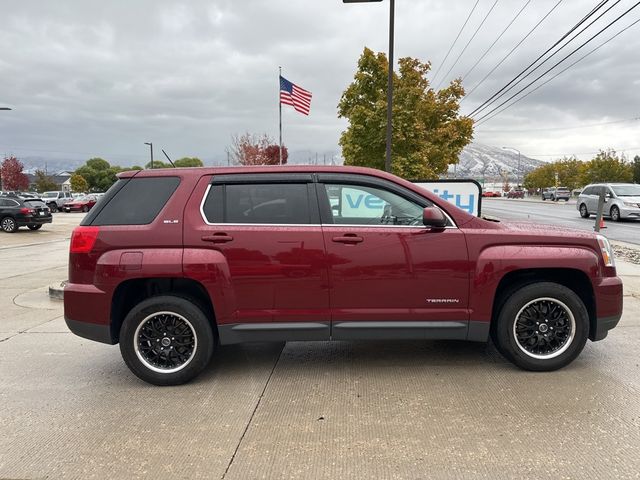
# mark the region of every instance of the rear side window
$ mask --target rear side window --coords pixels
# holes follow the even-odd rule
[[[23,202],[28,206],[34,208],[44,208],[47,206],[46,205],[43,201],[35,199],[28,199]]]
[[[178,187],[181,180],[177,177],[147,177],[143,178],[133,178],[118,186],[122,185],[97,214],[90,225],[144,225],[152,222]]]
[[[310,224],[309,192],[307,184],[290,184],[244,184],[212,185],[203,206],[203,213],[209,223],[264,224]]]

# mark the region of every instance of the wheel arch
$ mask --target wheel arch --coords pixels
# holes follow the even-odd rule
[[[206,289],[200,282],[189,278],[177,277],[145,277],[126,280],[120,283],[116,288],[112,297],[110,319],[112,340],[114,344],[119,342],[120,331],[125,317],[134,306],[144,300],[155,296],[170,295],[181,297],[195,302],[203,311],[209,320],[216,340],[218,336],[216,318],[214,306]]]
[[[589,316],[589,338],[593,340],[595,335],[597,322],[595,298],[592,284],[587,275],[582,270],[567,268],[533,268],[511,271],[504,275],[498,285],[494,299],[491,318],[491,330],[495,330],[496,320],[500,311],[510,296],[519,289],[530,284],[542,282],[548,282],[557,283],[566,287],[575,292],[585,305]]]

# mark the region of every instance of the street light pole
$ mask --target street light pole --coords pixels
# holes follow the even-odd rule
[[[518,154],[518,160],[516,177],[516,181],[518,188],[520,185],[520,174],[521,172],[520,167],[520,163],[521,153],[518,149],[511,147],[501,147],[504,149],[508,149],[516,151]]]
[[[155,168],[153,166],[154,157],[153,159],[153,146],[152,142],[144,142],[145,145],[149,145],[150,147],[151,168],[151,169]]]
[[[388,75],[387,98],[387,115],[386,138],[385,171],[391,172],[391,156],[392,134],[392,127],[393,87],[394,48],[395,0],[390,0],[389,31],[389,41],[388,58],[389,62]],[[343,0],[343,3],[362,3],[379,2],[383,0]]]

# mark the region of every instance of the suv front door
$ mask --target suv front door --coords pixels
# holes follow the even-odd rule
[[[443,229],[426,228],[423,224],[423,208],[431,204],[426,200],[389,182],[370,180],[358,175],[319,174],[318,190],[325,246],[327,251],[331,289],[332,339],[364,338],[466,338],[468,322],[468,256],[464,234],[453,225]]]

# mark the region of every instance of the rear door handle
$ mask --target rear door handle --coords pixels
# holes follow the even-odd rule
[[[233,237],[224,233],[214,233],[216,234],[203,236],[200,238],[204,241],[215,243],[224,243],[229,242],[233,240]]]
[[[332,240],[333,242],[349,244],[355,244],[360,243],[364,241],[364,237],[358,236],[354,234],[344,234],[346,235],[333,237]]]

